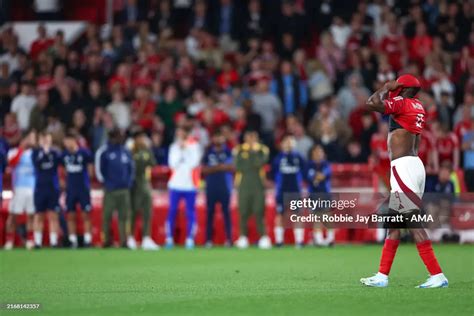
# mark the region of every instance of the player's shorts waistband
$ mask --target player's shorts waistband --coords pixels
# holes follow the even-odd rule
[[[409,163],[412,161],[421,162],[421,159],[417,156],[402,156],[404,157],[400,157],[391,161],[391,166],[395,166],[396,165],[402,163],[402,164]]]

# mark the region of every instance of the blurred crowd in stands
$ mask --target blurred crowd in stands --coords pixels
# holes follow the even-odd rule
[[[273,157],[283,134],[292,134],[296,139],[296,149],[304,158],[315,143],[322,145],[330,162],[353,163],[369,162],[387,180],[389,160],[386,144],[388,127],[387,118],[365,111],[365,102],[372,91],[403,73],[411,73],[420,79],[424,89],[418,96],[428,114],[427,129],[422,135],[419,153],[429,174],[436,174],[443,163],[454,170],[463,169],[468,190],[474,191],[474,5],[471,1],[398,0],[350,1],[332,0],[125,0],[114,2],[114,25],[88,25],[84,35],[73,43],[66,43],[63,32],[49,33],[47,23],[38,26],[36,39],[26,51],[18,46],[20,36],[6,26],[0,33],[0,100],[1,132],[9,147],[17,146],[23,134],[32,129],[49,131],[58,145],[66,132],[81,136],[81,145],[94,151],[107,141],[108,132],[116,127],[129,134],[140,128],[149,134],[158,164],[166,164],[167,151],[176,127],[184,124],[192,126],[192,134],[206,147],[214,130],[222,131],[230,148],[240,143],[243,130],[257,130]]]

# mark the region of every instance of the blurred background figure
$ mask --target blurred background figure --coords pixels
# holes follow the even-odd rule
[[[132,154],[135,166],[135,173],[133,185],[131,189],[131,199],[132,203],[129,234],[127,244],[130,249],[136,249],[137,245],[134,237],[135,225],[138,215],[142,216],[142,240],[141,247],[145,250],[159,250],[158,246],[150,236],[151,225],[152,203],[151,172],[152,168],[157,164],[153,153],[150,149],[150,141],[144,131],[138,130],[134,135],[134,140]]]
[[[92,155],[88,149],[79,146],[77,136],[77,134],[69,133],[64,137],[64,150],[62,154],[61,164],[64,166],[66,173],[66,183],[65,187],[66,197],[66,205],[68,229],[69,234],[68,239],[73,248],[78,247],[78,241],[76,225],[76,220],[77,206],[79,205],[82,212],[82,217],[84,224],[83,246],[87,247],[91,246],[92,240],[92,228],[90,216],[92,208],[90,193],[91,189],[91,179],[93,175],[93,159]]]
[[[232,246],[232,233],[230,207],[230,202],[233,185],[233,177],[232,173],[233,169],[232,155],[231,151],[225,143],[226,139],[220,130],[216,130],[211,138],[212,143],[204,155],[203,162],[202,173],[206,182],[207,221],[206,230],[206,246],[211,247],[213,242],[214,224],[214,215],[218,204],[219,204],[223,215],[226,240],[225,245]]]
[[[8,150],[8,164],[12,171],[12,182],[13,196],[10,202],[9,209],[9,213],[6,224],[6,241],[4,247],[5,250],[13,249],[16,225],[19,215],[24,214],[27,216],[26,227],[27,234],[26,239],[26,249],[32,249],[34,245],[33,235],[34,227],[34,216],[35,210],[34,197],[34,193],[36,181],[35,168],[33,161],[33,148],[36,144],[36,134],[32,132],[23,137],[19,147]]]
[[[48,132],[40,132],[38,139],[38,147],[33,149],[32,158],[35,169],[36,178],[34,194],[35,214],[35,225],[34,234],[35,248],[41,248],[43,243],[43,233],[44,223],[47,215],[49,227],[49,240],[50,246],[54,248],[58,247],[59,219],[58,215],[61,210],[59,203],[60,191],[58,169],[61,158],[61,153],[55,148],[53,148],[53,141],[52,134]]]
[[[128,234],[126,225],[128,216],[131,210],[130,192],[134,179],[134,164],[131,153],[124,147],[122,133],[117,128],[108,133],[108,143],[97,150],[95,158],[95,172],[97,179],[104,185],[103,216],[103,236],[102,240],[104,247],[120,246],[112,243],[111,234],[111,222],[114,211],[117,211],[119,222],[119,238],[121,247],[127,247],[126,238]]]
[[[293,135],[285,135],[280,144],[280,152],[274,159],[272,163],[272,174],[275,185],[276,210],[274,234],[275,234],[275,242],[277,247],[282,247],[284,239],[284,231],[283,214],[288,211],[287,204],[290,199],[297,199],[301,197],[304,178],[305,166],[306,162],[295,150],[296,143]],[[304,246],[304,228],[296,227],[294,229],[295,244],[297,248]]]
[[[240,212],[240,234],[239,239],[235,242],[237,247],[242,249],[249,247],[248,234],[248,221],[252,214],[255,218],[260,238],[258,242],[259,249],[267,249],[271,248],[271,241],[267,234],[264,221],[265,209],[265,173],[263,167],[268,162],[269,156],[269,148],[259,142],[259,137],[257,132],[249,130],[244,133],[244,142],[233,150],[234,161],[236,172],[236,184],[238,191],[238,205]]]
[[[196,217],[195,205],[197,190],[199,185],[200,173],[199,167],[201,162],[202,155],[202,151],[198,142],[190,136],[190,126],[181,126],[176,129],[175,141],[171,145],[169,151],[168,163],[172,171],[172,174],[168,182],[170,204],[168,216],[166,222],[166,247],[170,248],[174,246],[174,240],[173,236],[175,227],[176,218],[180,201],[184,199],[186,206],[186,216],[187,220],[185,248],[190,249],[194,249],[194,238],[196,231],[195,221]]]
[[[310,152],[310,157],[306,169],[306,178],[307,180],[309,193],[314,194],[314,198],[329,199],[331,198],[330,191],[331,193],[331,170],[329,162],[326,159],[324,150],[321,145],[315,145]],[[316,246],[332,246],[335,240],[335,233],[333,229],[329,227],[326,227],[326,236],[323,235],[323,227],[318,223],[316,223],[313,230],[313,241]],[[329,211],[327,209],[318,209],[317,212]]]

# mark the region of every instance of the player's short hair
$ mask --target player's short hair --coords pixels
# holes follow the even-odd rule
[[[141,128],[137,129],[137,130],[133,132],[132,136],[134,137],[132,138],[137,138],[143,136],[147,136],[147,133],[142,129]]]
[[[77,132],[73,130],[69,130],[64,136],[64,138],[68,138],[77,139],[78,135],[78,133]]]
[[[120,143],[122,140],[122,133],[118,128],[114,128],[108,132],[108,136],[109,140],[113,142]]]
[[[223,132],[222,127],[217,127],[219,128],[215,128],[212,133],[212,137],[221,136],[223,135]]]

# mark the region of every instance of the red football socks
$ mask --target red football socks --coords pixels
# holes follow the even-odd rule
[[[434,275],[442,273],[442,271],[440,267],[436,257],[433,250],[431,240],[427,240],[416,244],[419,254],[426,267],[430,274],[430,275]]]
[[[386,239],[384,245],[382,252],[381,260],[380,263],[379,272],[383,274],[388,276],[390,272],[393,261],[396,254],[396,252],[400,242],[399,240],[391,239]]]

